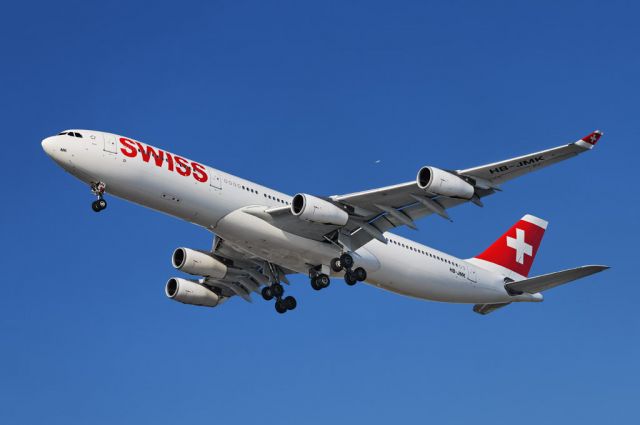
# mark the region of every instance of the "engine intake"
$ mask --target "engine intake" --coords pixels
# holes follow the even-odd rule
[[[426,166],[420,169],[417,175],[417,183],[418,187],[434,194],[448,197],[466,199],[471,199],[475,192],[474,186],[456,175],[434,167]]]
[[[180,278],[172,278],[167,281],[165,288],[165,292],[168,298],[178,301],[185,304],[212,307],[217,306],[220,300],[219,296],[211,290],[196,282]]]
[[[227,274],[228,269],[226,265],[209,254],[187,248],[180,247],[173,252],[172,259],[172,263],[175,268],[189,274],[210,277],[216,279],[223,279]]]
[[[291,210],[292,214],[306,221],[323,224],[329,224],[339,226],[343,226],[348,222],[349,214],[339,207],[327,201],[307,194],[300,193],[294,196],[291,205]]]

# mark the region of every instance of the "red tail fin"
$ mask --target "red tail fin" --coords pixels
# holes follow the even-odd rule
[[[527,278],[546,229],[548,222],[539,218],[527,214],[489,247],[476,258],[501,266]]]

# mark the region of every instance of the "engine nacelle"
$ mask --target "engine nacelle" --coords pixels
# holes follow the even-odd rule
[[[200,276],[210,277],[216,279],[223,279],[226,275],[228,270],[226,265],[213,257],[205,253],[187,248],[180,248],[176,249],[173,253],[172,258],[172,263],[175,268],[189,274]]]
[[[214,307],[218,305],[220,298],[217,294],[196,282],[180,278],[170,278],[165,287],[165,292],[168,298],[187,304],[210,307]]]
[[[471,199],[475,191],[473,186],[461,178],[449,172],[433,167],[422,167],[417,174],[417,183],[418,187],[434,194],[454,198]]]
[[[296,194],[293,198],[291,205],[291,210],[292,214],[299,217],[300,219],[316,223],[325,224],[330,224],[338,226],[344,226],[347,222],[349,218],[349,214],[339,207],[327,201],[307,194]]]

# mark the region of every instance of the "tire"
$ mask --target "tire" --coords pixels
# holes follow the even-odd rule
[[[283,303],[287,310],[293,310],[296,308],[297,304],[297,302],[295,298],[291,296],[287,296],[287,297],[283,299],[282,303]]]
[[[361,267],[357,267],[353,272],[353,274],[357,281],[365,281],[367,277],[367,275],[366,270]]]
[[[316,284],[322,289],[326,288],[330,285],[330,281],[329,276],[328,276],[324,274],[320,274],[316,279]]]
[[[356,284],[357,282],[357,280],[353,273],[349,272],[347,272],[344,277],[344,279],[347,285],[352,286]]]
[[[271,293],[272,293],[274,297],[281,297],[284,292],[284,290],[281,284],[277,283],[273,283],[275,284],[271,285]]]
[[[270,287],[265,286],[261,291],[262,296],[264,300],[269,301],[274,298],[274,296],[272,292]]]
[[[284,304],[281,300],[278,300],[275,304],[275,308],[278,313],[281,314],[285,313],[287,310],[286,306]]]
[[[340,259],[338,258],[333,258],[330,263],[330,267],[333,272],[337,273],[343,270],[343,268],[340,262]]]
[[[102,210],[106,209],[107,205],[107,204],[106,200],[103,199],[99,199],[97,202],[98,207],[99,205],[100,210]]]
[[[98,204],[98,201],[94,201],[92,204],[92,208],[94,212],[100,212],[101,210]]]
[[[341,266],[345,269],[351,269],[354,264],[354,262],[353,258],[350,254],[346,253],[343,253],[340,258],[340,262]]]
[[[311,281],[311,286],[314,290],[318,291],[322,289],[319,285],[318,287],[317,279],[316,277],[312,277],[310,283]]]

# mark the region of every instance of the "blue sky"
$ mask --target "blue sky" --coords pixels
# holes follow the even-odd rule
[[[543,422],[638,423],[640,341],[636,294],[638,219],[637,153],[640,58],[639,7],[633,2],[242,2],[60,2],[14,2],[4,5],[0,28],[2,53],[0,110],[4,129],[2,235],[3,294],[0,298],[0,422],[17,424],[260,423],[415,423],[430,420],[454,424],[476,422],[535,424]],[[169,256],[176,246],[210,247],[211,235],[184,222],[111,198],[109,209],[98,215],[91,211],[89,190],[56,167],[41,150],[40,139],[66,128],[89,128],[124,134],[289,193],[304,192],[329,195],[411,180],[421,165],[463,168],[566,143],[601,128],[606,134],[593,152],[504,186],[504,193],[486,200],[484,209],[469,204],[452,211],[453,224],[432,216],[419,222],[419,232],[403,229],[399,233],[464,258],[478,253],[526,212],[551,221],[532,273],[540,274],[585,264],[602,263],[614,267],[605,273],[548,292],[543,304],[514,305],[483,318],[471,312],[471,306],[432,303],[400,297],[365,285],[348,287],[336,279],[327,291],[313,292],[305,277],[295,277],[289,292],[298,298],[299,309],[281,317],[270,304],[257,298],[253,304],[234,299],[219,309],[192,308],[165,299],[163,283],[174,274]]]

